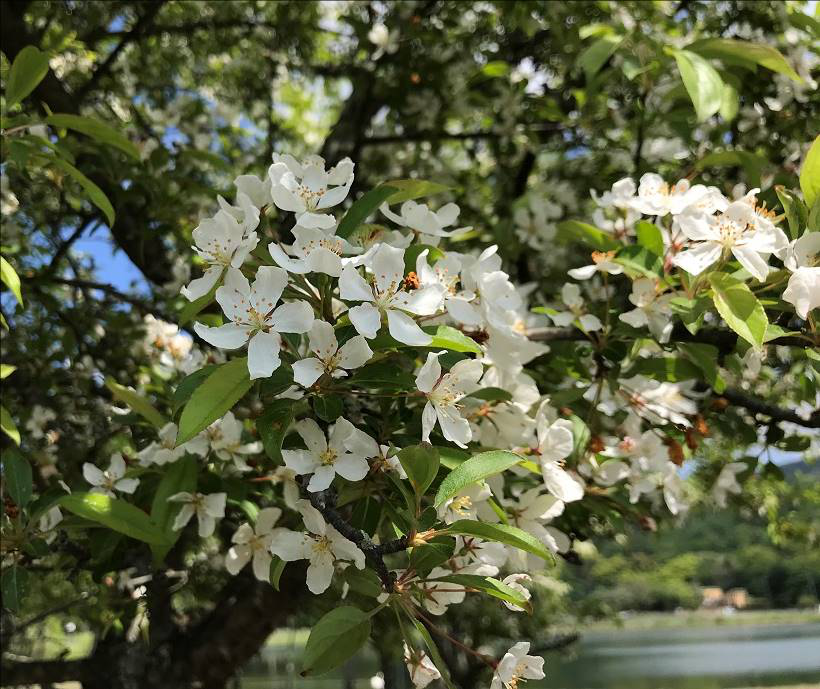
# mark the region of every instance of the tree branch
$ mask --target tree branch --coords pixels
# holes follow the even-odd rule
[[[820,410],[815,411],[806,419],[798,415],[795,411],[781,408],[751,396],[737,389],[726,389],[720,394],[732,404],[746,409],[751,412],[765,415],[776,421],[786,421],[807,428],[820,428]]]

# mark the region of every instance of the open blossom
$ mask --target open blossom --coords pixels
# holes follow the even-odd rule
[[[332,215],[319,212],[337,205],[346,198],[354,178],[354,163],[347,157],[329,170],[325,170],[325,162],[323,158],[313,155],[300,162],[290,155],[273,155],[274,162],[270,167],[268,173],[271,184],[271,196],[274,203],[279,209],[296,213],[297,224],[302,227],[329,229],[335,226],[335,220]]]
[[[484,483],[474,483],[465,487],[454,496],[443,503],[438,507],[438,515],[445,523],[450,524],[458,520],[465,519],[475,520],[480,517],[485,521],[494,521],[494,512],[487,501],[492,495],[490,488]]]
[[[441,293],[433,288],[417,289],[409,292],[400,288],[404,279],[404,251],[382,243],[372,256],[372,268],[376,283],[371,287],[351,264],[343,268],[339,282],[340,296],[345,300],[366,302],[350,309],[347,314],[358,333],[369,339],[374,338],[381,326],[382,315],[386,316],[390,335],[396,340],[405,344],[423,346],[429,344],[432,340],[407,313],[418,315],[431,315],[437,311],[441,303]]]
[[[307,573],[307,585],[310,591],[315,594],[323,593],[330,585],[336,560],[352,561],[358,570],[365,567],[365,555],[354,543],[343,536],[332,526],[325,522],[320,512],[304,499],[297,502],[297,509],[302,515],[307,533],[297,532],[284,529],[275,529],[270,548],[272,553],[287,562],[305,559],[310,561]]]
[[[753,202],[755,190],[742,199],[732,202],[721,212],[714,214],[699,211],[683,213],[677,220],[681,229],[691,243],[689,248],[675,255],[674,263],[693,275],[698,275],[730,252],[751,275],[761,281],[765,280],[770,270],[767,260],[770,254],[780,251],[788,244],[782,230],[776,228],[768,217],[757,212]]]
[[[727,498],[729,493],[736,494],[740,494],[742,489],[740,485],[737,481],[737,475],[747,469],[748,465],[743,462],[728,462],[721,470],[712,488],[712,495],[715,501],[720,507],[725,508],[727,504]]]
[[[373,24],[373,26],[367,35],[369,41],[374,44],[377,48],[372,57],[375,61],[385,53],[390,54],[395,53],[398,49],[398,36],[399,34],[397,30],[390,31],[387,26],[381,23]]]
[[[293,364],[294,381],[305,387],[312,386],[324,373],[336,378],[348,376],[348,371],[362,366],[372,357],[373,353],[362,335],[356,335],[339,348],[333,325],[316,318],[308,334],[310,350],[317,356],[299,360]]]
[[[204,494],[200,493],[180,492],[169,497],[167,502],[181,503],[182,507],[176,517],[172,527],[176,531],[180,530],[186,526],[192,517],[196,515],[198,522],[198,535],[203,538],[211,536],[215,531],[216,520],[224,517],[225,512],[227,493],[220,493]]]
[[[417,651],[410,649],[405,643],[404,648],[404,658],[411,681],[416,689],[423,689],[433,681],[440,679],[441,675],[425,651]]]
[[[548,242],[554,238],[556,231],[556,226],[554,221],[563,215],[564,210],[561,204],[557,203],[543,195],[536,193],[530,193],[526,200],[526,205],[520,205],[514,210],[513,219],[516,225],[516,234],[521,241],[534,248],[541,250],[546,248]]]
[[[134,493],[139,484],[139,479],[133,478],[125,478],[126,470],[126,463],[120,453],[116,453],[111,456],[108,469],[103,471],[94,465],[87,462],[83,464],[83,475],[86,481],[92,485],[90,493],[99,493],[111,497],[115,497],[115,492],[120,492],[130,494]]]
[[[448,582],[434,580],[454,574],[451,570],[440,567],[435,567],[430,572],[426,580],[417,583],[422,596],[422,603],[428,612],[434,615],[442,615],[446,612],[449,605],[461,603],[465,598],[466,590]]]
[[[138,459],[141,466],[148,466],[152,464],[161,465],[172,463],[188,453],[204,457],[208,451],[208,437],[204,434],[200,434],[183,444],[176,447],[176,440],[178,433],[178,428],[176,424],[168,421],[158,432],[159,440],[151,443],[137,454]]]
[[[584,487],[581,482],[562,468],[561,462],[573,452],[574,442],[571,421],[564,419],[558,419],[549,425],[539,424],[537,431],[539,443],[539,461],[544,482],[550,493],[564,502],[569,502],[580,500],[584,494]]]
[[[460,210],[456,204],[452,203],[445,204],[437,211],[432,210],[426,205],[410,200],[404,202],[400,208],[400,215],[394,214],[386,203],[381,206],[380,211],[392,221],[419,234],[421,243],[435,245],[439,243],[441,237],[448,237],[468,231],[472,228],[466,227],[448,231],[444,229],[454,224],[459,216]]]
[[[272,258],[280,266],[289,272],[299,274],[320,273],[339,278],[345,260],[342,255],[358,254],[360,251],[345,239],[334,234],[335,225],[328,228],[308,228],[296,225],[292,230],[295,240],[291,246],[283,246],[277,243],[269,243],[268,248]]]
[[[461,262],[460,256],[453,252],[448,252],[431,266],[428,261],[429,250],[425,249],[419,255],[416,262],[416,276],[422,289],[430,288],[437,289],[441,294],[444,308],[457,321],[466,325],[477,326],[481,324],[481,316],[476,307],[470,303],[477,295],[472,291],[459,291],[457,287],[460,278]]]
[[[501,499],[509,518],[509,523],[535,536],[553,553],[565,553],[571,548],[571,540],[561,531],[547,524],[562,514],[565,508],[565,503],[553,495],[542,492],[542,488],[537,487],[525,491],[516,499]],[[544,561],[532,554],[527,555],[516,549],[510,549],[509,553],[513,561],[509,564],[532,570],[542,568]]]
[[[656,281],[646,278],[638,278],[632,282],[632,292],[629,297],[630,302],[635,305],[635,309],[618,315],[620,320],[636,328],[648,326],[651,333],[662,343],[668,342],[674,325],[669,304],[674,294],[658,294]]]
[[[229,411],[223,417],[212,424],[205,432],[211,448],[219,459],[233,462],[238,471],[248,471],[252,468],[245,461],[245,456],[259,454],[263,448],[263,443],[259,441],[243,444],[241,438],[243,427],[242,422],[236,419],[233,412]]]
[[[517,573],[506,576],[501,582],[515,590],[528,602],[531,598],[531,593],[522,583],[531,583],[532,579],[527,573]],[[503,601],[504,606],[510,610],[516,612],[523,612],[524,608],[506,601]]]
[[[235,575],[251,560],[254,574],[259,581],[270,581],[270,566],[272,558],[270,551],[270,547],[273,537],[274,526],[281,515],[281,509],[274,507],[259,510],[254,527],[246,523],[242,524],[233,535],[232,540],[233,545],[229,550],[225,560],[226,568],[230,574]]]
[[[225,349],[236,349],[248,342],[248,367],[251,379],[270,376],[280,365],[279,352],[281,344],[280,332],[293,333],[305,333],[313,323],[313,310],[307,302],[297,301],[276,306],[287,284],[287,273],[280,267],[261,266],[252,287],[248,281],[238,270],[228,274],[224,285],[216,290],[216,299],[230,322],[217,327],[209,327],[197,322],[194,327],[197,334],[212,345]]]
[[[593,219],[595,226],[619,238],[634,234],[634,225],[640,217],[640,212],[631,207],[636,193],[636,183],[630,178],[623,178],[613,184],[610,191],[606,191],[599,196],[592,189],[591,194],[597,206],[593,214]]]
[[[570,270],[567,272],[572,278],[580,280],[586,280],[591,278],[595,273],[600,272],[608,274],[617,275],[623,273],[623,269],[621,265],[612,261],[615,255],[615,251],[605,252],[599,252],[597,251],[592,253],[593,264]]]
[[[255,231],[246,231],[246,226],[222,208],[214,217],[202,220],[192,233],[195,244],[193,248],[208,266],[202,276],[194,280],[186,287],[182,288],[181,292],[188,300],[193,301],[207,294],[215,285],[226,269],[238,270],[258,243],[258,237]],[[239,193],[239,198],[253,208],[247,196]],[[258,224],[259,216],[257,211],[254,227]]]
[[[786,289],[782,295],[783,300],[794,305],[796,313],[803,319],[808,318],[808,312],[820,306],[820,239],[820,232],[807,232],[789,245],[783,253],[785,267],[792,272]]]
[[[340,418],[329,430],[327,438],[316,422],[310,418],[299,421],[294,428],[302,438],[308,449],[304,450],[281,450],[286,466],[299,475],[312,474],[306,490],[313,492],[321,491],[328,488],[337,474],[350,481],[359,481],[365,477],[369,469],[367,458],[379,456],[379,448],[375,441],[344,418]]]
[[[566,283],[562,289],[562,300],[569,310],[565,312],[559,312],[550,316],[555,325],[563,327],[572,324],[577,319],[582,330],[586,332],[590,332],[602,329],[603,325],[596,315],[585,313],[586,309],[581,294],[579,286],[573,283]]]
[[[478,382],[483,372],[483,365],[477,359],[465,359],[456,363],[448,373],[443,373],[438,358],[444,351],[436,353],[429,352],[425,363],[417,374],[416,383],[419,390],[426,395],[427,401],[422,416],[422,439],[427,443],[437,419],[445,438],[463,448],[472,438],[472,431],[468,421],[461,415],[459,402],[468,394],[478,389]]]
[[[512,646],[503,657],[496,668],[491,684],[489,689],[519,689],[522,682],[531,679],[542,679],[546,676],[543,670],[544,658],[527,655],[530,648],[530,642],[519,642]]]
[[[655,173],[646,173],[641,177],[638,189],[638,195],[630,202],[633,208],[646,215],[663,216],[669,214],[678,215],[708,192],[706,186],[700,185],[690,186],[688,180],[682,179],[670,187],[661,176]]]

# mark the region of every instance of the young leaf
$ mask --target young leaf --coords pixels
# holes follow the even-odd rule
[[[178,539],[181,532],[172,529],[174,519],[181,506],[177,503],[169,503],[167,498],[180,492],[195,492],[197,483],[198,464],[197,459],[191,456],[186,456],[165,467],[165,472],[156,490],[151,509],[151,519],[163,533],[168,544],[164,546],[153,546],[156,561],[161,561],[169,549]]]
[[[669,304],[672,311],[680,316],[682,322],[690,333],[696,334],[702,325],[706,311],[711,307],[712,301],[707,295],[694,300],[683,297],[676,297],[670,300]]]
[[[462,574],[454,574],[435,579],[438,581],[443,581],[460,585],[486,593],[489,595],[513,604],[529,612],[532,612],[532,607],[529,601],[520,592],[505,584],[501,581],[494,578],[476,575]]]
[[[716,309],[731,329],[755,347],[760,347],[763,343],[768,323],[767,317],[763,307],[745,283],[741,282],[730,276],[723,273],[712,273],[708,277],[713,290],[713,297]]]
[[[19,277],[14,269],[5,258],[0,257],[0,278],[13,294],[20,305],[23,306],[23,301],[21,291],[21,283]]]
[[[422,329],[433,337],[433,341],[427,347],[437,349],[446,349],[457,352],[481,354],[481,349],[476,342],[458,330],[449,326],[439,325],[441,326],[429,326]]]
[[[2,595],[2,606],[13,612],[18,612],[28,589],[28,572],[19,565],[14,565],[3,569],[0,579],[0,595]]]
[[[694,105],[698,121],[703,122],[720,110],[723,93],[723,82],[717,71],[702,57],[696,53],[683,50],[675,50],[674,54],[683,83]]]
[[[531,534],[517,527],[501,524],[494,524],[470,520],[458,520],[447,527],[442,533],[471,536],[502,543],[536,555],[544,560],[553,561],[553,556],[540,540]]]
[[[169,545],[165,535],[146,513],[128,502],[97,493],[86,493],[76,492],[70,495],[64,495],[55,503],[76,515],[85,519],[93,521],[132,538],[154,545]]]
[[[230,361],[217,367],[194,391],[181,414],[177,439],[177,445],[181,445],[191,439],[213,422],[220,418],[242,398],[252,386],[247,366],[247,357],[242,357]]]
[[[799,180],[801,189],[808,207],[812,209],[816,200],[820,194],[820,134],[815,139],[804,160],[801,168]]]
[[[699,41],[687,47],[687,51],[692,51],[705,57],[722,59],[731,64],[737,64],[753,67],[759,65],[772,71],[786,75],[794,81],[803,83],[803,79],[798,75],[780,52],[774,47],[760,43],[755,43],[735,39],[713,38]]]
[[[303,676],[323,674],[342,664],[356,653],[364,644],[370,636],[371,624],[369,615],[361,610],[352,606],[341,606],[324,615],[312,629],[303,653]]]
[[[6,86],[6,108],[9,109],[29,95],[45,76],[49,68],[49,56],[34,46],[26,46],[17,54],[9,71]]]
[[[2,460],[3,476],[5,487],[9,495],[17,506],[22,508],[27,506],[32,497],[33,481],[32,469],[29,461],[18,452],[16,448],[9,448],[4,451]]]
[[[269,577],[270,582],[276,591],[280,591],[280,582],[282,574],[287,564],[287,563],[277,556],[273,556],[270,564]]]
[[[135,145],[112,127],[100,121],[91,118],[70,114],[54,114],[45,118],[45,122],[55,127],[69,129],[76,131],[91,137],[104,144],[117,148],[133,158],[139,160],[140,156],[139,152]]]
[[[317,395],[313,400],[313,407],[314,411],[319,418],[329,423],[333,422],[341,416],[344,410],[342,398],[336,395]]]
[[[780,185],[775,185],[775,191],[784,209],[788,224],[790,238],[796,239],[808,224],[808,210],[804,202],[791,191]]]
[[[403,448],[398,454],[398,458],[408,477],[417,495],[420,496],[424,494],[437,475],[440,464],[438,450],[427,442],[417,445]]]
[[[109,226],[113,226],[115,219],[115,212],[111,203],[105,194],[98,186],[75,167],[61,158],[51,157],[49,161],[75,180],[82,187],[90,201],[102,211],[108,222]]]
[[[641,220],[636,223],[635,227],[638,244],[643,247],[656,256],[664,256],[664,244],[660,228],[655,224],[645,220]]]
[[[13,440],[15,444],[19,446],[21,441],[21,436],[8,410],[4,406],[0,405],[0,427],[5,434]]]
[[[111,378],[106,378],[105,384],[115,398],[129,406],[132,410],[140,415],[152,424],[158,429],[165,425],[168,421],[156,409],[149,401],[132,389],[121,385]]]
[[[11,365],[5,364],[0,364],[0,380],[4,379],[13,373],[16,369],[16,367]]]
[[[467,486],[493,475],[498,474],[521,462],[524,458],[519,455],[509,451],[497,450],[482,453],[474,456],[460,465],[449,474],[441,483],[435,498],[435,506],[438,507],[458,493]]]
[[[387,181],[385,185],[397,189],[397,192],[390,196],[390,204],[400,203],[409,200],[435,195],[449,190],[449,187],[438,183],[423,180],[411,179],[400,179]]]
[[[293,400],[275,400],[256,421],[256,428],[262,440],[266,455],[278,465],[283,462],[281,453],[282,443],[288,428],[294,419]]]
[[[579,57],[577,63],[584,71],[587,83],[593,78],[617,49],[624,37],[613,34],[608,34],[591,44]]]
[[[629,272],[647,276],[652,279],[656,279],[663,274],[663,261],[660,256],[639,245],[630,245],[622,248],[614,260],[625,267]]]
[[[398,192],[398,188],[386,184],[382,184],[367,192],[354,202],[342,218],[336,231],[337,236],[347,237],[363,223],[371,213],[390,197]]]
[[[678,350],[694,362],[701,370],[705,379],[717,393],[722,393],[725,388],[725,382],[720,374],[718,367],[718,348],[712,345],[700,343],[677,343]]]

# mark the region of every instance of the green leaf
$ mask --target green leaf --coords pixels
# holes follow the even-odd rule
[[[712,304],[711,298],[707,296],[703,296],[696,299],[690,299],[683,297],[676,297],[670,300],[669,304],[672,311],[679,315],[684,325],[690,333],[696,334],[702,325],[706,311],[708,311]]]
[[[446,542],[432,542],[419,546],[413,548],[410,554],[408,566],[421,576],[426,576],[433,568],[441,565],[446,562],[453,556],[454,552],[455,542],[453,538],[446,538]]]
[[[456,352],[467,353],[482,354],[480,346],[472,339],[453,327],[441,325],[439,326],[429,326],[422,328],[426,333],[432,336],[433,340],[427,347],[437,349],[445,349]]]
[[[763,343],[768,323],[767,317],[763,307],[745,283],[739,281],[723,273],[713,273],[708,276],[713,290],[713,297],[716,309],[731,329],[755,347],[760,347]]]
[[[664,244],[660,228],[655,224],[645,220],[641,220],[636,223],[635,227],[638,244],[643,247],[656,256],[663,256],[664,252]]]
[[[167,419],[164,418],[149,401],[132,389],[121,385],[109,377],[105,379],[105,384],[115,398],[121,401],[152,424],[157,428],[161,428],[167,423]]]
[[[18,275],[14,269],[5,258],[0,256],[0,278],[13,294],[20,305],[23,306],[23,301],[21,291],[21,283]]]
[[[427,442],[418,445],[405,447],[398,454],[398,458],[416,492],[417,496],[423,495],[436,477],[440,464],[438,450]]]
[[[515,605],[531,613],[533,605],[520,592],[494,578],[476,575],[460,574],[454,574],[434,579],[440,581],[456,584],[482,592]]]
[[[44,78],[49,68],[49,56],[34,46],[26,46],[17,54],[9,71],[6,83],[6,108],[9,109],[30,94]]]
[[[442,533],[471,536],[502,543],[533,554],[547,561],[554,561],[553,555],[535,536],[523,530],[513,526],[501,524],[494,524],[469,520],[458,520],[447,527]]]
[[[447,446],[437,446],[441,465],[449,469],[454,469],[466,461],[470,459],[471,455],[467,451]]]
[[[168,542],[163,532],[146,513],[128,502],[97,493],[75,493],[61,497],[56,504],[83,518],[100,524],[132,538],[154,545],[167,546]]]
[[[287,564],[287,563],[277,556],[273,556],[271,562],[269,572],[269,581],[276,591],[280,591],[280,582],[282,574]]]
[[[219,365],[208,365],[186,376],[177,386],[172,396],[172,414],[175,415],[185,404],[190,398],[193,393]]]
[[[4,379],[10,375],[15,371],[17,367],[11,365],[5,364],[0,364],[0,380]]]
[[[520,455],[508,451],[499,450],[481,453],[472,457],[461,464],[449,474],[445,478],[440,485],[435,498],[434,506],[439,507],[447,500],[453,497],[467,486],[504,471],[524,460]]]
[[[253,383],[249,376],[246,357],[241,357],[230,361],[217,367],[194,391],[181,414],[176,444],[178,446],[190,440],[212,423],[223,416],[247,393]]]
[[[47,124],[60,128],[70,129],[89,136],[102,143],[119,149],[136,160],[140,160],[140,152],[134,144],[112,127],[104,123],[94,119],[71,114],[54,114],[44,118]]]
[[[303,653],[303,676],[323,674],[340,665],[353,656],[364,644],[370,636],[371,624],[369,615],[361,610],[352,606],[341,606],[324,615],[312,629]]]
[[[335,235],[346,238],[364,222],[366,218],[391,196],[398,193],[399,189],[388,184],[382,184],[367,192],[354,202],[341,219]]]
[[[283,439],[294,417],[294,411],[293,400],[284,399],[275,401],[266,407],[265,411],[255,422],[256,428],[262,440],[266,455],[277,464],[283,463],[281,451]]]
[[[720,108],[723,96],[723,82],[717,71],[702,57],[698,54],[684,50],[676,50],[673,54],[676,60],[683,83],[694,105],[698,121],[703,122],[716,113]]]
[[[637,375],[643,375],[659,381],[672,382],[679,382],[701,377],[701,372],[699,368],[688,360],[673,356],[641,358],[623,375],[627,378]]]
[[[697,170],[703,170],[712,167],[738,166],[743,168],[745,175],[750,186],[761,186],[761,175],[764,168],[769,165],[769,161],[762,156],[745,151],[731,150],[710,153],[697,162],[695,166]]]
[[[0,405],[0,427],[5,434],[9,437],[19,446],[21,441],[21,436],[8,410],[4,406]]]
[[[15,613],[19,612],[22,602],[28,591],[28,572],[19,565],[13,565],[3,569],[0,579],[0,593],[2,596],[2,606]]]
[[[803,162],[799,177],[801,190],[803,193],[807,206],[811,209],[814,205],[816,200],[820,194],[820,135],[818,135],[812,144]]]
[[[576,240],[588,245],[597,250],[602,251],[607,251],[619,248],[622,244],[603,231],[589,224],[575,220],[567,220],[558,224],[557,229],[557,238],[561,241],[566,242],[572,240]]]
[[[165,467],[165,472],[157,487],[152,504],[150,518],[164,534],[167,545],[152,547],[156,562],[161,562],[170,548],[178,539],[182,532],[172,530],[174,520],[181,506],[179,503],[169,503],[168,498],[180,492],[195,493],[197,484],[198,463],[197,458],[188,455]]]
[[[102,211],[108,222],[109,226],[113,226],[115,219],[115,213],[114,209],[106,195],[98,186],[75,167],[66,161],[60,158],[53,157],[49,159],[51,163],[71,177],[82,187],[90,201]]]
[[[444,185],[437,183],[423,180],[411,179],[388,180],[385,184],[399,191],[390,197],[390,203],[393,204],[424,197],[435,195],[449,190],[450,188]]]
[[[759,65],[772,71],[783,74],[795,81],[802,83],[803,79],[797,74],[782,54],[774,47],[768,45],[735,39],[713,38],[699,41],[687,47],[687,51],[692,51],[704,57],[721,59],[730,64],[737,64],[754,68],[755,65]]]
[[[427,258],[428,264],[433,264],[444,257],[444,253],[437,247],[425,244],[413,244],[405,250],[404,258],[405,266],[405,274],[416,270],[417,258],[424,250],[428,251]]]
[[[736,117],[739,110],[739,97],[738,90],[732,85],[728,83],[724,83],[719,111],[720,116],[727,122],[731,122]]]
[[[720,374],[718,366],[719,352],[716,346],[700,343],[678,343],[676,346],[678,350],[696,364],[703,374],[704,379],[709,383],[716,392],[721,393],[725,390],[725,382]]]
[[[27,506],[31,500],[33,488],[33,476],[30,462],[18,452],[16,448],[8,448],[4,451],[2,459],[3,477],[6,489],[9,495],[18,507],[22,508]]]
[[[380,580],[374,571],[370,569],[359,570],[354,567],[348,567],[344,572],[343,577],[344,581],[349,585],[350,590],[367,597],[376,598],[383,593],[383,588]]]
[[[617,49],[620,44],[623,40],[623,36],[613,34],[609,34],[599,39],[590,45],[579,57],[577,63],[584,71],[587,83],[593,78]]]
[[[341,416],[344,410],[343,401],[341,397],[337,395],[317,395],[313,400],[312,406],[314,411],[319,418],[329,423],[333,422]]]
[[[510,401],[512,398],[512,394],[508,391],[501,388],[493,387],[486,387],[488,388],[483,388],[467,395],[467,397],[493,402],[501,402]]]
[[[366,365],[355,372],[348,382],[353,386],[364,388],[373,388],[397,390],[416,390],[415,379],[411,373],[398,367],[395,363],[388,360]]]
[[[780,185],[775,185],[775,191],[784,209],[788,224],[790,237],[794,239],[798,238],[803,230],[808,225],[808,210],[804,202],[791,191]]]
[[[655,279],[663,275],[663,261],[661,257],[640,245],[630,245],[622,248],[614,259],[614,262],[621,264],[630,272],[646,276],[650,278]]]

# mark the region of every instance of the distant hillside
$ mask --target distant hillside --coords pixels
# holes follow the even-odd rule
[[[784,464],[779,466],[787,480],[793,479],[798,473],[803,475],[820,477],[820,461],[817,461],[810,464],[802,460],[797,461]]]

